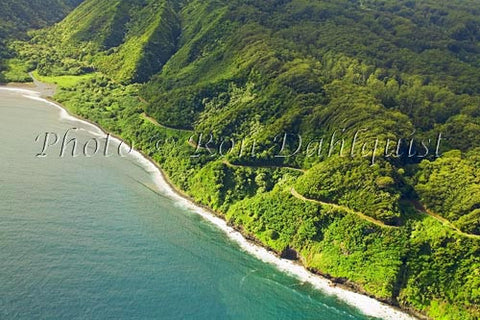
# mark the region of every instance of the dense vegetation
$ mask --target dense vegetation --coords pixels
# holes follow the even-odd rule
[[[330,158],[312,168],[296,182],[296,190],[308,198],[313,199],[341,204],[361,212],[389,224],[400,224],[401,216],[399,202],[402,191],[400,187],[402,182],[400,177],[395,173],[393,169],[388,163],[378,164],[371,166],[369,162],[363,159],[359,160],[356,159]]]
[[[17,0],[2,0],[0,3],[0,83],[10,80],[26,80],[25,76],[19,79],[15,77],[24,69],[16,70],[17,64],[9,64],[5,65],[3,60],[12,56],[13,53],[8,50],[6,43],[8,39],[15,38],[21,38],[25,36],[25,32],[30,29],[44,27],[54,22],[61,20],[68,12],[83,0],[39,0],[35,1]],[[5,79],[4,72],[7,72],[7,79]]]
[[[363,0],[291,0],[117,1],[87,0],[60,24],[32,33],[30,42],[10,44],[24,64],[46,80],[61,85],[56,98],[73,112],[94,121],[127,140],[135,141],[135,146],[161,164],[175,184],[199,202],[214,209],[234,226],[281,254],[296,253],[305,266],[329,276],[347,280],[369,294],[440,319],[476,319],[480,317],[480,240],[479,235],[480,163],[480,46],[479,0],[426,1]],[[248,146],[246,152],[238,142],[224,158],[219,152],[223,142],[233,139]],[[200,140],[201,133],[215,141],[207,148]],[[187,141],[193,133],[199,147],[196,151]],[[288,141],[282,151],[281,141],[287,132]]]
[[[458,151],[453,151],[446,154],[441,158],[434,162],[424,161],[420,166],[421,170],[418,174],[416,188],[424,204],[450,221],[457,225],[457,227],[466,232],[480,235],[480,159],[478,150],[474,150],[464,155]]]

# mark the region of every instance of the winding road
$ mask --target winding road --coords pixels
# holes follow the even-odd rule
[[[389,228],[391,229],[398,228],[400,227],[388,225],[384,223],[381,221],[375,219],[362,213],[354,210],[345,206],[335,204],[321,201],[313,199],[309,199],[300,194],[292,187],[291,190],[291,194],[296,198],[305,202],[309,202],[318,204],[324,206],[328,206],[348,212],[356,215],[362,219],[372,223],[380,227],[385,228]]]
[[[224,160],[223,163],[229,167],[236,168],[247,167],[257,169],[262,169],[260,168],[269,169],[285,169],[303,173],[306,173],[306,170],[298,168],[296,168],[288,166],[267,166],[245,165],[241,165],[233,164],[226,160]]]
[[[412,201],[412,203],[417,211],[418,212],[422,214],[427,215],[437,220],[438,221],[444,226],[449,228],[456,233],[462,236],[467,237],[473,239],[480,239],[480,235],[478,235],[467,233],[464,232],[457,227],[451,222],[443,217],[431,211],[426,208],[420,203],[417,201]]]
[[[345,206],[340,205],[307,198],[300,194],[292,187],[291,190],[291,194],[296,198],[302,201],[314,203],[325,206],[329,206],[338,209],[340,209],[346,212],[354,214],[364,220],[374,224],[382,228],[390,228],[388,229],[400,228],[397,226],[388,225],[365,214],[354,210]],[[436,220],[444,226],[450,229],[457,234],[461,236],[473,239],[480,239],[480,235],[465,233],[448,220],[437,214],[432,212],[424,207],[420,202],[411,201],[418,213],[429,216]],[[260,169],[260,168],[273,169],[286,169],[298,172],[304,173],[308,170],[286,166],[256,166],[232,164],[227,160],[222,161],[226,166],[234,168],[246,167]],[[140,116],[157,126],[168,129],[184,132],[192,132],[194,131],[172,128],[162,125],[144,113]],[[193,141],[188,141],[188,143],[194,147],[197,147]]]

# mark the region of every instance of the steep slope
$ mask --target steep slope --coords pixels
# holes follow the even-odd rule
[[[37,28],[44,27],[51,23],[62,19],[69,11],[82,2],[82,0],[50,0],[28,1],[21,0],[17,1],[13,1],[5,0],[0,3],[0,9],[1,25],[15,30],[27,30],[30,28]]]
[[[45,37],[52,37],[51,41],[59,41],[62,45],[50,48],[49,57],[56,57],[40,64],[38,68],[41,74],[53,74],[72,73],[69,59],[74,59],[82,62],[73,73],[78,74],[93,69],[101,71],[123,83],[136,82],[145,82],[154,74],[160,71],[176,49],[176,44],[180,29],[178,19],[170,3],[166,1],[146,1],[142,0],[130,1],[90,1],[83,3],[62,22],[48,30],[38,33],[33,40],[42,43]]]
[[[61,90],[56,98],[73,111],[128,139],[163,166],[174,183],[198,201],[222,213],[231,224],[283,255],[295,251],[305,266],[344,281],[380,299],[442,319],[475,319],[480,316],[478,214],[480,198],[466,195],[465,190],[478,194],[478,163],[480,140],[480,77],[479,24],[480,2],[476,0],[433,1],[267,0],[115,1],[88,0],[60,24],[37,33],[30,43],[19,47],[19,54],[43,75],[85,74],[95,70],[104,73]],[[281,147],[286,132],[289,141]]]
[[[60,20],[72,9],[83,0],[49,0],[31,1],[21,0],[15,1],[5,0],[0,3],[0,82],[4,81],[2,80],[1,72],[8,68],[2,64],[2,60],[10,56],[10,52],[7,50],[5,41],[10,38],[23,38],[26,30],[33,28],[39,28],[44,27],[52,23]]]

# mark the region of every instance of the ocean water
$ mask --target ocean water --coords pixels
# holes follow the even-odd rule
[[[134,156],[120,157],[112,151],[111,158],[100,155],[71,157],[72,143],[62,159],[60,155],[62,137],[68,129],[80,128],[69,136],[78,139],[77,152],[81,155],[85,142],[94,137],[104,141],[91,126],[61,116],[59,110],[43,101],[31,99],[21,92],[0,90],[0,319],[290,319],[372,319],[336,297],[323,293],[307,283],[249,254],[225,233],[177,199],[157,186],[154,175]],[[42,150],[44,137],[47,132],[58,134],[57,144],[48,147],[44,157],[36,157]],[[94,143],[86,150],[93,153]],[[54,143],[53,134],[49,134],[50,142]]]

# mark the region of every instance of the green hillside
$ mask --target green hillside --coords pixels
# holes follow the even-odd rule
[[[61,86],[55,98],[74,112],[129,140],[161,165],[175,185],[228,220],[230,224],[282,255],[295,252],[306,267],[344,282],[379,299],[425,314],[434,319],[478,319],[480,315],[480,235],[479,222],[480,90],[480,0],[435,1],[351,0],[264,0],[118,1],[87,0],[57,25],[32,33],[31,41],[14,43],[18,58],[51,81],[80,76],[76,86]],[[282,151],[281,139],[287,133],[288,142]]]
[[[6,43],[8,39],[15,38],[25,38],[24,34],[28,29],[45,27],[64,18],[67,13],[83,0],[43,0],[29,1],[21,0],[15,1],[5,0],[0,3],[0,82],[5,81],[2,77],[2,71],[8,70],[9,66],[2,61],[12,55],[11,51],[7,49]]]
[[[166,2],[152,1],[85,1],[70,15],[62,22],[48,30],[36,33],[32,41],[41,45],[55,41],[57,45],[53,47],[49,46],[43,47],[42,54],[44,58],[39,60],[38,71],[44,75],[80,74],[95,70],[101,71],[122,83],[145,82],[153,75],[159,71],[175,51],[180,30],[180,23],[172,5]]]
[[[69,11],[83,1],[81,0],[44,0],[26,1],[22,0],[14,1],[5,0],[0,3],[0,10],[1,24],[3,29],[8,29],[25,31],[31,28],[37,28],[44,27],[51,23],[62,19]]]

